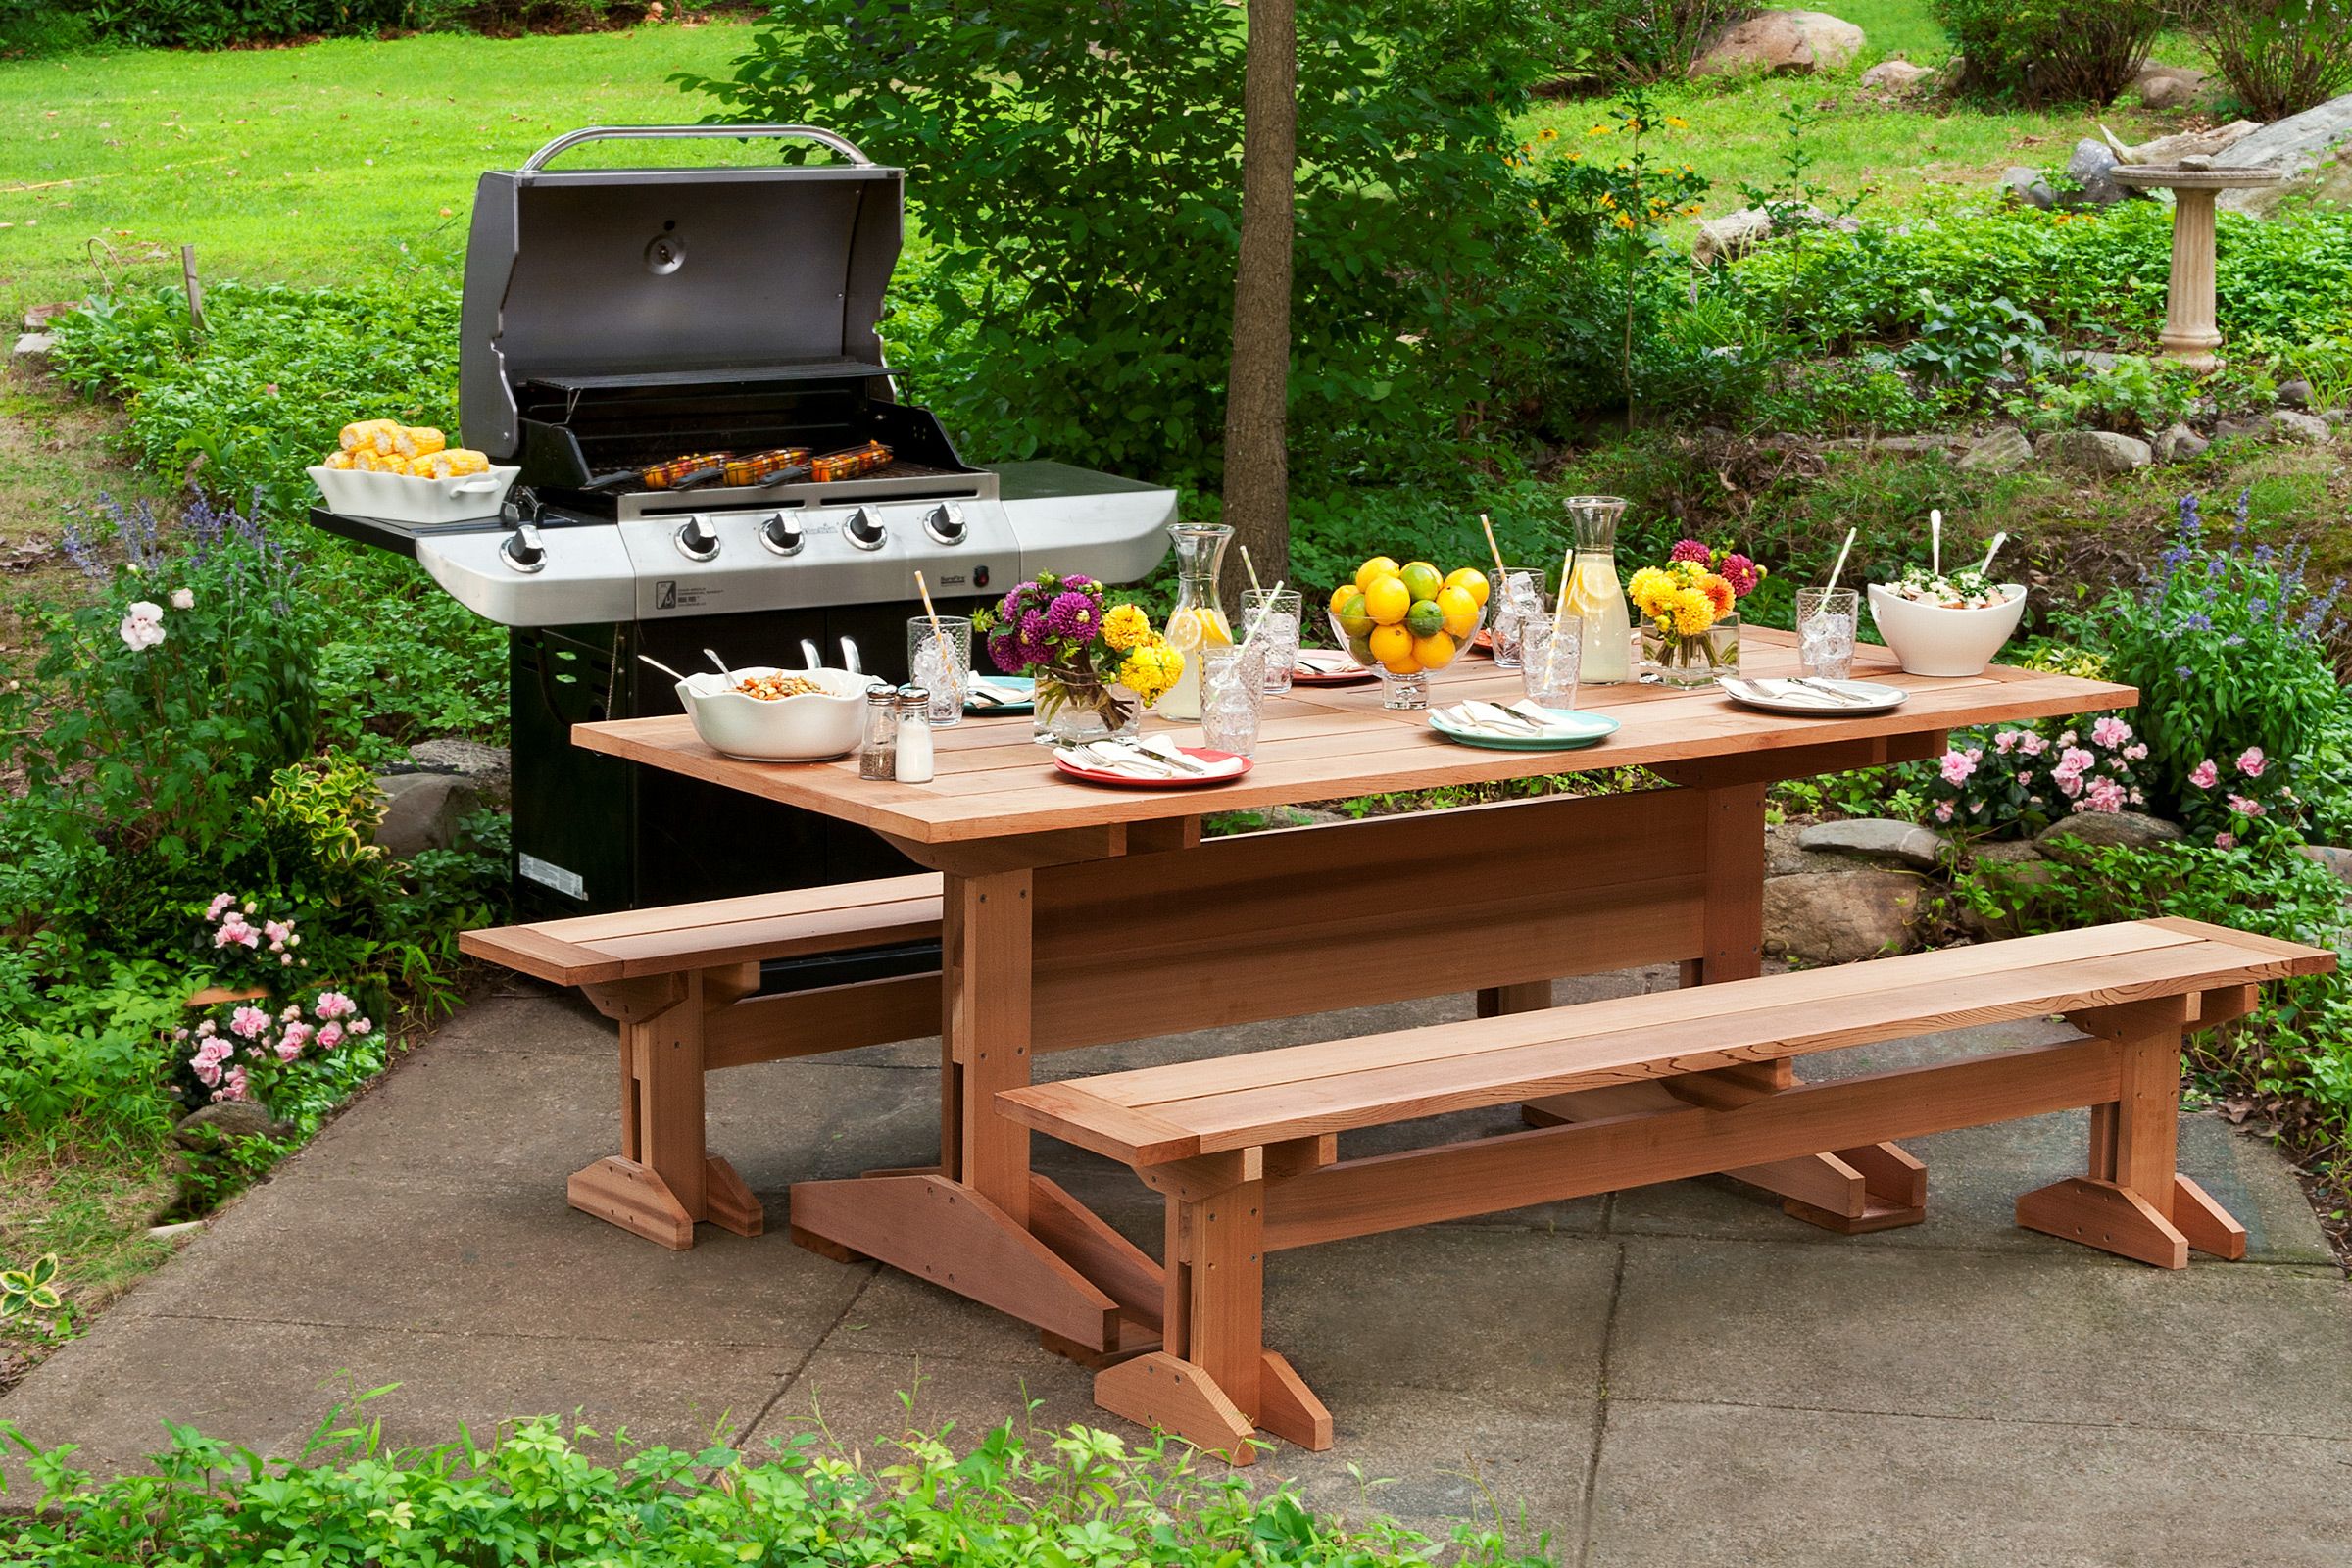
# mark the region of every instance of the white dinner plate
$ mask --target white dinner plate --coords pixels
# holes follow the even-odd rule
[[[1909,696],[1905,689],[1880,683],[1855,680],[1808,680],[1804,685],[1788,678],[1746,678],[1724,676],[1716,682],[1728,698],[1740,706],[1777,713],[1805,716],[1846,716],[1882,713],[1900,706]]]

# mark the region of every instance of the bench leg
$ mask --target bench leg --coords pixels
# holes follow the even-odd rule
[[[2092,1032],[2118,1034],[2123,1046],[2118,1100],[2092,1108],[2088,1175],[2059,1181],[2018,1199],[2016,1223],[2164,1268],[2184,1268],[2190,1249],[2231,1260],[2244,1257],[2246,1231],[2196,1184],[2176,1171],[2181,1017],[2177,1004],[2169,1010],[2148,1006],[2110,1009],[2112,1028],[2095,1013],[2074,1020]]]

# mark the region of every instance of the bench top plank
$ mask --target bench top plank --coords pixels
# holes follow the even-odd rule
[[[1927,1033],[2323,971],[2334,963],[2333,954],[2186,921],[2133,922],[1710,986],[1035,1086],[998,1096],[1007,1116],[1131,1164],[1145,1165],[1332,1132]]]
[[[940,931],[942,878],[934,872],[863,882],[470,931],[460,937],[463,952],[561,985],[589,985],[768,958],[798,956],[934,939]]]

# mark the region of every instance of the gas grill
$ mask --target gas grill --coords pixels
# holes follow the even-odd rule
[[[906,679],[906,631],[922,570],[943,614],[969,611],[1043,567],[1127,583],[1148,574],[1163,556],[1175,492],[1054,462],[967,465],[930,412],[899,401],[876,328],[903,236],[904,171],[875,165],[846,139],[815,126],[595,126],[552,140],[515,171],[481,175],[469,233],[461,322],[461,432],[464,443],[521,469],[502,517],[424,525],[313,510],[315,526],[416,558],[443,590],[510,630],[517,901],[527,913],[590,912],[893,874],[908,863],[870,832],[572,748],[572,723],[679,711],[669,681],[639,662],[641,653],[681,669],[707,667],[706,647],[735,665],[856,659],[880,680]],[[558,154],[592,140],[778,137],[822,145],[834,162],[790,166],[549,169]],[[636,471],[695,453],[840,452],[871,442],[889,448],[889,462],[854,477],[821,479],[798,460],[763,483],[730,484],[718,473],[682,488],[646,485]]]

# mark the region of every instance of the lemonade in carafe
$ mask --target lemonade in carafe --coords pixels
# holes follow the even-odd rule
[[[1582,617],[1581,680],[1587,685],[1620,683],[1630,679],[1631,621],[1614,558],[1615,532],[1629,502],[1617,497],[1582,496],[1569,498],[1565,505],[1574,532],[1576,551],[1573,572],[1563,589],[1563,607]]]
[[[1163,717],[1196,721],[1201,714],[1200,674],[1202,648],[1232,645],[1233,634],[1218,598],[1217,579],[1224,551],[1234,531],[1226,525],[1177,524],[1170,528],[1178,560],[1179,595],[1167,620],[1167,641],[1183,658],[1183,669],[1176,682],[1159,699],[1155,708]]]

